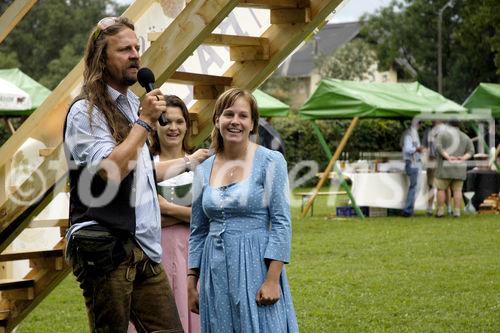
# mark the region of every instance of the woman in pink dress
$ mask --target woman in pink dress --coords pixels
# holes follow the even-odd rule
[[[162,215],[162,231],[161,240],[163,253],[162,262],[171,286],[183,328],[185,333],[196,333],[200,331],[198,315],[189,311],[188,307],[187,286],[187,271],[188,241],[190,232],[191,202],[191,186],[193,179],[193,166],[188,156],[189,148],[187,143],[190,126],[189,116],[187,108],[183,101],[178,97],[173,95],[165,95],[167,109],[166,113],[167,125],[163,126],[157,125],[157,133],[152,139],[152,149],[156,161],[164,161],[184,157],[186,161],[186,171],[157,185],[159,197],[160,208]],[[208,149],[200,149],[192,155],[208,155]],[[134,331],[129,328],[129,333]]]

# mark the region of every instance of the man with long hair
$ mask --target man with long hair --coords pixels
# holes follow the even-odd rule
[[[137,73],[140,65],[138,40],[132,22],[126,18],[107,17],[101,20],[90,34],[84,56],[85,66],[83,87],[80,95],[71,105],[66,119],[64,141],[69,165],[70,193],[70,228],[67,235],[68,244],[67,255],[82,289],[87,309],[91,332],[126,332],[129,320],[133,322],[138,332],[181,332],[182,328],[168,282],[161,264],[161,233],[160,214],[153,166],[147,144],[147,138],[158,118],[166,109],[164,97],[158,88],[146,94],[142,102],[128,88],[137,81]],[[205,158],[203,150],[187,157],[157,164],[156,172],[159,180],[165,179],[185,171],[186,167]]]

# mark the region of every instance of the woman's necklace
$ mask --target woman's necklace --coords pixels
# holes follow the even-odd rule
[[[249,144],[247,144],[242,155],[244,157],[240,160],[241,159],[227,159],[224,155],[223,158],[223,164],[228,163],[233,164],[235,165],[230,166],[228,170],[227,171],[229,175],[230,179],[234,179],[235,175],[240,169],[243,171]]]

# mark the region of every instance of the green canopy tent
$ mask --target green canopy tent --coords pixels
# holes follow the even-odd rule
[[[260,115],[258,137],[258,143],[268,148],[279,151],[284,155],[285,153],[285,145],[279,133],[274,128],[265,118],[276,117],[284,117],[288,116],[289,106],[277,99],[257,89],[253,93],[258,105]]]
[[[12,133],[15,131],[13,126],[8,117],[23,117],[29,115],[40,106],[45,99],[50,94],[50,90],[45,87],[34,80],[17,68],[12,69],[0,69],[0,115],[4,120]]]
[[[491,115],[496,119],[500,118],[500,84],[490,83],[480,83],[479,85],[465,101],[462,105],[474,113],[474,109],[487,109],[491,110]]]
[[[308,119],[341,119],[357,117],[364,118],[412,118],[418,115],[436,113],[465,113],[466,109],[452,101],[416,82],[412,83],[377,83],[326,79],[321,81],[319,85],[315,91],[300,109],[299,114]]]
[[[500,84],[490,83],[480,83],[463,104],[464,107],[468,108],[471,114],[477,114],[483,112],[485,112],[495,119],[500,119]],[[500,143],[495,150],[494,161],[499,154],[500,152]],[[479,137],[483,137],[480,129],[476,127],[475,130]],[[488,144],[484,143],[486,150],[489,150]],[[497,164],[497,170],[500,168]]]
[[[287,117],[289,110],[289,106],[277,99],[270,95],[269,95],[258,89],[257,89],[252,93],[255,98],[259,107],[260,116],[265,118],[270,117]]]
[[[416,82],[412,83],[378,83],[324,79],[319,84],[315,91],[299,110],[299,114],[303,117],[311,120],[313,128],[324,150],[330,161],[322,177],[316,187],[315,193],[317,193],[326,180],[331,170],[335,168],[341,179],[341,184],[348,194],[358,215],[362,217],[363,215],[355,203],[354,199],[347,185],[343,180],[340,171],[334,167],[337,160],[340,155],[357,123],[360,118],[381,118],[400,119],[418,117],[424,118],[428,115],[439,114],[443,117],[450,114],[466,114],[466,109],[435,92]],[[352,122],[336,150],[335,154],[332,153],[319,128],[313,121],[320,119],[352,119]],[[302,216],[306,214],[315,198],[314,194],[305,206]]]

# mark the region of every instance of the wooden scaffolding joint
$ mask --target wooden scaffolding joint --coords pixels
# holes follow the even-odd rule
[[[310,22],[311,18],[310,17],[310,8],[298,8],[290,9],[286,9],[271,9],[271,24],[301,24]]]
[[[199,100],[202,99],[215,99],[225,90],[225,86],[219,85],[194,85],[193,88],[193,99]]]

